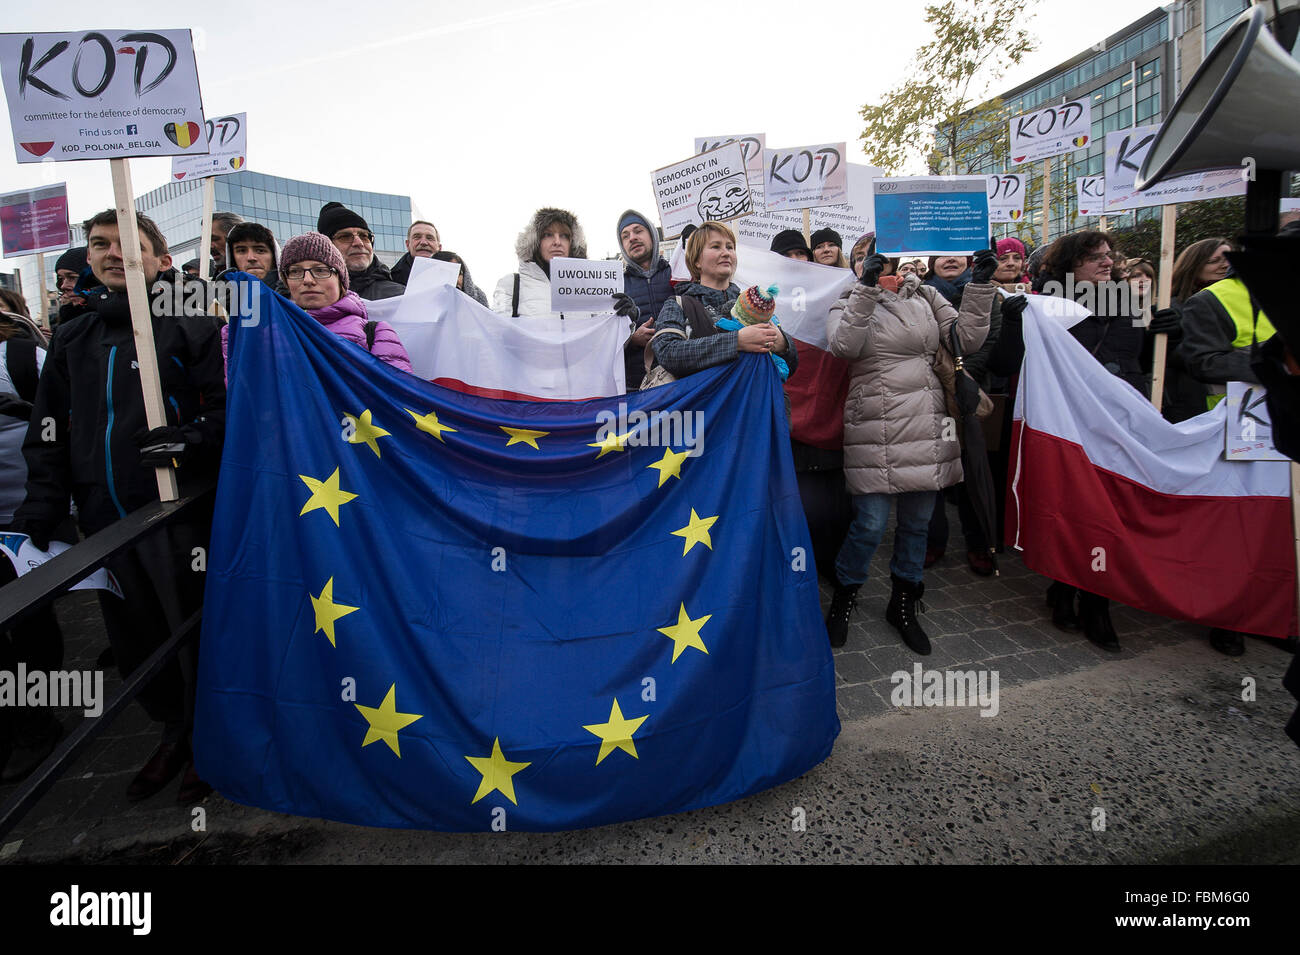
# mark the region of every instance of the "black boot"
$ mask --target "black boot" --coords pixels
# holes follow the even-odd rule
[[[1080,616],[1085,635],[1089,641],[1110,652],[1120,652],[1121,648],[1109,614],[1109,599],[1102,596],[1084,591],[1079,591]]]
[[[929,655],[931,651],[930,641],[916,619],[916,614],[924,610],[921,600],[924,589],[924,583],[912,583],[891,574],[892,590],[891,597],[886,612],[886,620],[897,629],[906,645],[920,655]]]
[[[830,645],[836,648],[845,646],[849,621],[855,608],[856,597],[861,584],[841,585],[837,580],[831,604],[825,619]]]
[[[1058,629],[1068,632],[1078,632],[1081,628],[1080,621],[1075,611],[1075,598],[1078,591],[1075,587],[1059,582],[1052,582],[1047,591],[1047,605],[1052,611],[1052,622]]]

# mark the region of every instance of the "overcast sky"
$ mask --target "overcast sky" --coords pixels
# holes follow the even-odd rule
[[[336,2],[188,5],[193,12],[125,0],[111,5],[62,0],[54,17],[37,4],[7,5],[3,29],[7,32],[187,28],[193,29],[206,114],[248,112],[250,170],[331,185],[410,195],[422,216],[436,222],[446,247],[464,256],[478,284],[490,288],[501,275],[515,270],[513,239],[539,206],[560,206],[578,214],[595,259],[616,252],[616,216],[630,205],[655,218],[650,171],[690,156],[695,136],[765,132],[769,148],[847,140],[851,161],[866,162],[858,143],[858,107],[885,95],[906,73],[912,52],[927,39],[923,2],[801,4],[769,1],[662,0],[644,5],[576,0],[481,3],[472,14],[464,2]],[[1137,0],[1042,0],[1028,21],[1041,46],[991,90],[998,93],[1045,71],[1156,7]],[[113,204],[107,160],[18,165],[8,130],[0,138],[0,193],[66,179],[74,221]],[[137,195],[168,181],[169,159],[132,160]]]

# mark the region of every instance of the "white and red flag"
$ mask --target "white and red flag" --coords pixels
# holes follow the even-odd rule
[[[1168,423],[1140,393],[1104,369],[1067,330],[1087,312],[1060,298],[1032,296],[1024,317],[1025,358],[1017,397],[1007,504],[1007,542],[1022,550],[1026,565],[1037,572],[1155,614],[1233,630],[1282,637],[1297,633],[1295,541],[1293,537],[1288,462],[1224,460],[1225,406],[1176,425]]]

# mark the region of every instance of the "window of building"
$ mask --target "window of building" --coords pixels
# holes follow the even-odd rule
[[[1247,0],[1204,0],[1203,19],[1205,30],[1205,49],[1207,53],[1222,36],[1231,24],[1248,6]]]

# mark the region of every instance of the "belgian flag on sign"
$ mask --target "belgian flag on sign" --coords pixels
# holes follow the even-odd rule
[[[170,141],[182,148],[188,148],[196,142],[200,133],[200,127],[195,122],[187,122],[182,124],[171,123],[165,124],[164,131]]]
[[[229,164],[233,170],[239,170],[244,164],[244,157],[240,156],[229,158]]]

